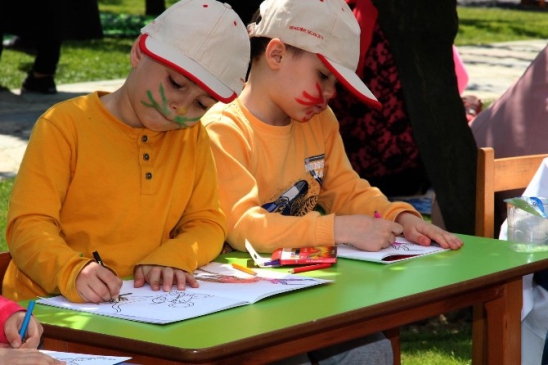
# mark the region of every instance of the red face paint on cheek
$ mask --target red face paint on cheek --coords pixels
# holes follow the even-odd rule
[[[305,112],[305,115],[302,120],[301,123],[305,123],[309,121],[314,113],[313,112],[312,110],[309,110]]]
[[[303,99],[299,98],[295,98],[295,101],[300,104],[303,105],[307,106],[311,106],[324,103],[324,100],[322,96],[322,91],[320,86],[317,82],[316,85],[316,89],[317,95],[315,96],[310,94],[306,91],[302,92]]]

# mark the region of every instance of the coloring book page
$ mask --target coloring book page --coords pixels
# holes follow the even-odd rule
[[[68,365],[113,365],[118,364],[131,359],[131,357],[104,356],[102,355],[91,355],[75,353],[61,352],[45,350],[40,350],[40,352],[48,355],[57,360],[64,361]]]
[[[376,252],[363,251],[353,247],[345,245],[338,245],[337,250],[337,257],[365,261],[377,262],[375,263],[389,264],[439,252],[442,252],[447,250],[434,243],[429,246],[422,246],[412,242],[402,237],[396,237],[396,241],[387,248],[381,250]]]
[[[330,282],[330,281],[303,276],[257,269],[255,276],[237,270],[228,264],[211,263],[197,269],[194,274],[199,283],[199,288],[192,288],[188,287],[183,292],[174,288],[170,292],[154,291],[147,285],[140,288],[133,288],[133,280],[125,280],[120,291],[120,301],[96,304],[90,303],[72,303],[62,296],[40,299],[35,303],[73,310],[141,322],[163,324],[180,321],[224,310],[235,307],[254,303],[266,297],[289,291],[301,289]]]

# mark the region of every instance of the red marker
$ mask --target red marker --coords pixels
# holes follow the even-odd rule
[[[332,266],[332,264],[314,264],[316,265],[311,265],[307,266],[299,267],[289,270],[290,273],[299,273],[328,268]]]

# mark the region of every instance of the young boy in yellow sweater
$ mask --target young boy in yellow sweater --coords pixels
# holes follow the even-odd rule
[[[251,42],[251,66],[248,80],[240,97],[228,105],[218,103],[201,119],[210,137],[219,175],[222,208],[228,216],[228,242],[233,248],[243,251],[246,238],[260,252],[271,252],[278,248],[343,244],[351,244],[363,250],[376,251],[394,242],[396,236],[403,234],[407,239],[428,246],[433,239],[443,247],[457,249],[463,244],[458,237],[425,221],[411,205],[401,202],[390,202],[380,191],[358,176],[351,166],[344,150],[336,118],[327,104],[335,95],[335,85],[339,81],[365,103],[379,107],[379,103],[355,73],[359,57],[359,25],[344,0],[278,1],[265,0],[260,6],[260,19],[248,26]],[[382,219],[374,218],[375,211]]]
[[[216,171],[207,133],[198,120],[217,101],[230,102],[241,92],[249,60],[249,42],[244,24],[230,6],[213,0],[182,0],[172,6],[144,28],[131,49],[130,58],[132,69],[123,86],[113,93],[97,92],[57,104],[42,115],[35,125],[13,189],[8,212],[7,242],[13,258],[3,283],[3,293],[10,299],[19,300],[50,294],[61,294],[74,302],[100,302],[118,298],[122,277],[134,276],[136,288],[148,283],[155,290],[171,290],[173,284],[181,291],[186,285],[199,286],[191,274],[197,267],[208,263],[219,254],[226,236],[226,218],[220,207]],[[93,251],[99,252],[102,262],[93,260]]]
[[[359,24],[344,0],[266,0],[261,3],[259,17],[247,27],[251,40],[251,67],[245,87],[239,98],[228,104],[217,104],[201,119],[210,137],[219,175],[221,204],[228,221],[228,242],[234,249],[245,251],[246,239],[260,252],[272,252],[281,247],[298,247],[343,244],[350,244],[362,250],[376,251],[394,242],[396,236],[403,234],[406,238],[422,245],[428,245],[434,240],[443,247],[458,249],[463,244],[459,238],[425,221],[411,205],[401,202],[392,203],[376,188],[371,186],[353,170],[345,153],[336,118],[327,103],[335,96],[336,83],[340,82],[365,103],[379,107],[379,103],[355,73],[359,57]],[[312,352],[307,357],[321,364],[392,364],[391,343],[380,333]]]

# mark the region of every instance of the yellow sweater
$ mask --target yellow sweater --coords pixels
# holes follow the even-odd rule
[[[189,129],[166,132],[155,132],[142,128],[132,128],[113,117],[104,107],[99,98],[103,94],[95,93],[57,104],[42,115],[35,125],[12,192],[8,215],[7,240],[13,258],[3,283],[3,295],[17,301],[41,295],[61,293],[74,302],[82,301],[75,288],[75,280],[82,268],[92,260],[92,251],[98,251],[104,263],[121,277],[131,276],[136,265],[159,265],[177,268],[190,272],[214,259],[219,253],[226,235],[226,219],[220,208],[216,171],[207,135],[201,123]]]
[[[286,126],[271,126],[255,118],[238,99],[230,104],[217,104],[201,119],[210,137],[219,175],[221,205],[227,216],[228,226],[228,243],[237,250],[245,251],[245,238],[260,252],[270,252],[281,247],[298,247],[334,244],[334,215],[365,214],[373,216],[375,209],[386,219],[394,220],[399,213],[406,211],[421,216],[412,206],[406,203],[392,203],[376,188],[372,187],[353,170],[345,152],[335,116],[329,108],[314,117],[307,123],[292,121]],[[323,216],[318,210],[327,213]]]

